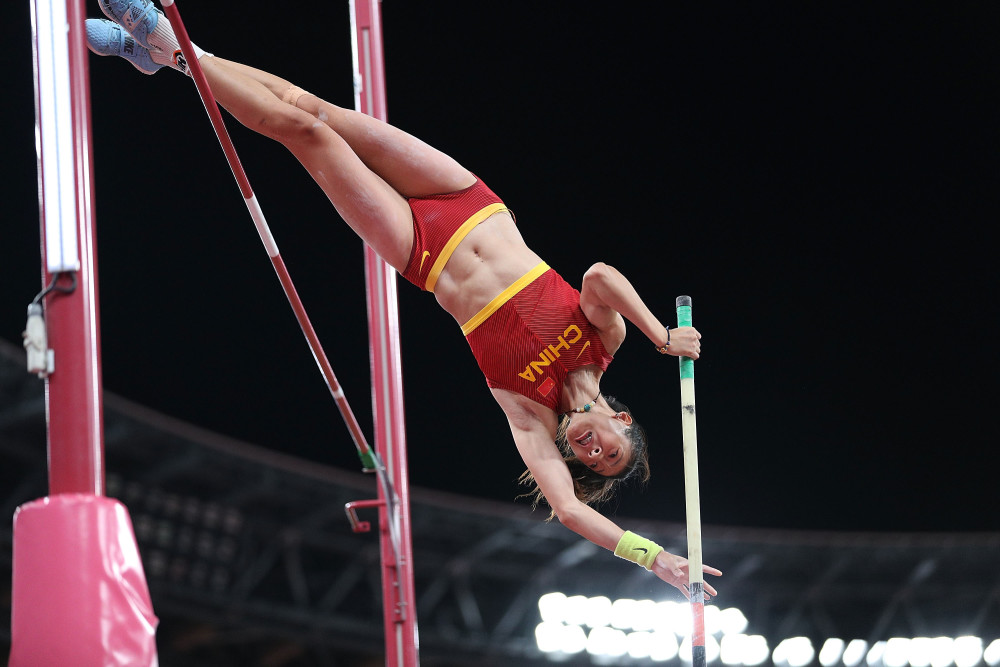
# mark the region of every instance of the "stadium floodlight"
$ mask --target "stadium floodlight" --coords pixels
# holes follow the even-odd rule
[[[536,644],[542,652],[553,654],[563,653],[568,654],[574,654],[583,651],[587,645],[587,638],[580,626],[568,626],[561,623],[543,622],[536,626],[535,630]]]
[[[750,666],[758,665],[766,661],[770,653],[765,637],[759,635],[725,634],[720,641],[720,657],[723,664],[734,666],[742,665]]]
[[[844,651],[843,660],[845,667],[855,667],[862,662],[866,655],[868,648],[868,644],[865,640],[855,639],[850,641]]]
[[[605,626],[593,628],[590,632],[587,639],[586,648],[587,652],[596,656],[606,656],[617,657],[625,654],[627,649],[626,634],[621,630]]]
[[[626,649],[630,657],[637,659],[650,657],[652,646],[652,632],[630,632],[626,637]]]
[[[744,635],[724,635],[720,642],[720,656],[721,662],[725,665],[735,666],[743,664],[743,658],[742,645],[747,636]]]
[[[610,625],[615,628],[622,629],[629,629],[633,627],[633,622],[635,615],[635,608],[637,603],[634,599],[623,598],[615,600],[612,604]]]
[[[772,655],[773,662],[780,667],[803,667],[811,662],[816,654],[809,637],[793,637],[782,640],[775,649]]]
[[[1000,639],[996,639],[988,645],[983,654],[983,659],[985,663],[991,667],[996,667],[1000,662]]]
[[[580,626],[572,625],[562,627],[560,635],[560,650],[565,653],[570,654],[578,653],[584,650],[587,644],[587,637]]]
[[[844,652],[845,643],[842,639],[836,638],[827,638],[819,652],[818,660],[823,667],[831,667],[839,661]]]
[[[908,664],[909,659],[911,639],[902,637],[894,637],[887,640],[882,658],[884,667],[903,667]]]
[[[980,637],[972,636],[963,636],[955,639],[953,646],[953,650],[954,660],[956,667],[972,667],[981,661],[983,653],[983,642]]]
[[[741,610],[735,607],[731,607],[725,609],[720,612],[719,623],[720,629],[723,635],[738,635],[744,633],[749,625],[748,620]]]
[[[948,667],[954,661],[953,648],[954,639],[942,636],[933,638],[930,644],[930,661],[931,667]]]
[[[551,623],[561,623],[565,617],[565,611],[567,596],[559,591],[542,595],[539,599],[538,604],[540,614],[543,621]]]
[[[570,625],[582,626],[586,624],[587,620],[587,597],[580,595],[575,595],[567,598],[566,605],[564,609],[564,622]]]
[[[765,662],[769,656],[770,650],[765,637],[761,635],[748,635],[744,648],[744,653],[743,664],[749,667],[754,667]]]
[[[915,637],[910,642],[908,650],[908,664],[912,667],[930,667],[933,642],[933,640],[927,637]]]
[[[704,624],[706,635],[716,635],[721,633],[721,609],[714,605],[706,605],[704,608]]]
[[[551,653],[561,650],[561,636],[564,626],[563,624],[554,622],[544,621],[536,626],[535,631],[536,644],[539,650],[546,653]]]
[[[632,613],[632,621],[630,627],[637,631],[642,631],[653,630],[655,626],[657,613],[657,604],[651,600],[638,600],[635,604],[631,611]]]
[[[886,643],[885,641],[876,641],[870,648],[867,653],[865,658],[866,664],[870,667],[878,667],[882,660],[885,651]]]
[[[706,663],[709,664],[718,660],[721,652],[721,648],[718,639],[711,635],[706,635],[705,642],[705,655]]]
[[[672,660],[678,656],[679,650],[679,646],[675,634],[671,632],[653,632],[650,641],[651,646],[649,654],[650,659],[655,662],[664,662]]]
[[[611,614],[612,604],[610,599],[604,596],[599,596],[588,598],[585,604],[585,624],[591,628],[595,628],[609,625],[611,621]]]
[[[664,630],[669,631],[680,637],[686,636],[691,632],[693,625],[691,609],[690,605],[685,603],[684,604],[674,601],[664,601],[657,604],[657,615],[659,623],[658,628]]]

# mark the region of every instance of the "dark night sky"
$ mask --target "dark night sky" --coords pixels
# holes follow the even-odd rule
[[[625,272],[661,319],[672,323],[674,296],[690,293],[705,346],[697,372],[703,515],[707,524],[843,530],[998,530],[993,465],[997,441],[997,254],[987,232],[997,224],[1000,165],[1000,6],[995,3],[697,3],[693,6],[538,3],[385,2],[384,9],[389,120],[446,151],[478,174],[510,205],[529,244],[574,285],[593,261],[604,260]],[[175,71],[144,77],[122,60],[90,58],[105,389],[211,429],[319,462],[356,469],[357,458],[267,259],[193,87]],[[510,501],[523,465],[456,324],[425,294],[400,281],[400,307],[412,484]],[[226,119],[241,159],[306,307],[362,425],[371,424],[361,246],[296,161],[280,147]],[[190,34],[207,51],[274,71],[343,106],[353,106],[347,3],[251,3],[178,3]],[[28,2],[5,17],[4,208],[0,257],[0,336],[19,341],[25,307],[40,288]],[[627,516],[684,520],[676,360],[663,358],[634,326],[601,387],[630,405],[651,436],[654,478],[646,490],[627,492],[614,511]]]

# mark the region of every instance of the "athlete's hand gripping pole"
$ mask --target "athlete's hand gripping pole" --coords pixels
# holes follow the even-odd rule
[[[694,377],[694,361],[688,356],[679,357],[680,387],[682,413],[683,451],[688,549],[689,592],[693,619],[693,631],[691,639],[692,657],[692,667],[705,667],[706,662],[705,647],[704,604],[705,599],[703,569],[697,443]],[[692,300],[690,296],[677,296],[676,303],[678,327],[692,326]]]

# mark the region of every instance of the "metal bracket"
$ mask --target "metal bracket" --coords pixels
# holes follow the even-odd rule
[[[345,510],[353,532],[357,533],[370,532],[370,522],[366,521],[361,521],[357,515],[356,508],[382,507],[386,504],[384,500],[364,500],[345,503]]]

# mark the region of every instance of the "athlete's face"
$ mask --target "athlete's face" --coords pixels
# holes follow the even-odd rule
[[[625,432],[632,421],[631,416],[624,412],[609,414],[602,412],[594,412],[574,414],[566,431],[567,440],[575,455],[590,468],[599,474],[606,476],[613,476],[622,472],[631,458],[632,444]]]

